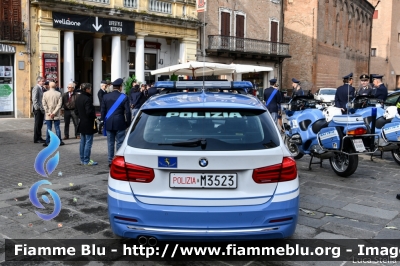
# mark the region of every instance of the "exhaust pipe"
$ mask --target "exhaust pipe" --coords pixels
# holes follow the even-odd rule
[[[155,237],[150,237],[148,240],[149,247],[150,246],[156,246],[158,241],[157,240]]]
[[[140,236],[138,239],[138,243],[141,245],[146,245],[148,241],[147,237],[144,236]]]

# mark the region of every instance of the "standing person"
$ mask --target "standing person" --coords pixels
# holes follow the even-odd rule
[[[75,108],[76,96],[77,96],[74,92],[74,90],[73,83],[69,83],[67,89],[68,91],[62,97],[63,106],[64,110],[64,120],[65,124],[64,131],[64,138],[62,139],[66,140],[69,139],[69,127],[71,118],[74,125],[74,135],[76,139],[80,139],[80,137],[77,131],[78,127],[78,118],[75,113]]]
[[[347,104],[354,98],[355,94],[355,89],[352,85],[353,81],[353,72],[348,75],[343,77],[343,85],[337,88],[335,95],[335,107],[340,108],[341,108],[342,112],[342,113],[346,113],[347,109]]]
[[[360,83],[361,83],[358,90],[356,94],[359,95],[370,95],[372,92],[372,87],[369,83],[369,79],[370,77],[366,74],[364,74],[360,76]]]
[[[116,151],[120,148],[125,137],[125,130],[128,128],[131,121],[131,114],[128,97],[125,94],[121,93],[122,87],[123,79],[120,78],[115,80],[112,84],[113,88],[113,92],[104,95],[103,99],[103,103],[101,105],[101,115],[107,134],[108,154],[108,158],[109,166],[111,166],[111,163],[114,157],[115,147],[115,141],[116,143]]]
[[[154,88],[154,84],[153,82],[148,90],[148,97],[150,97],[160,92],[158,90],[155,86]]]
[[[61,138],[60,123],[60,111],[62,104],[62,98],[61,93],[55,90],[56,86],[55,82],[49,82],[49,89],[43,96],[43,105],[45,112],[45,122],[47,126],[47,130],[46,143],[43,144],[43,146],[48,146],[50,142],[50,135],[49,133],[52,129],[53,121],[55,128],[56,134],[60,140],[60,145],[65,145]]]
[[[278,111],[280,111],[281,96],[280,93],[275,86],[277,79],[272,79],[269,81],[271,86],[268,88],[264,90],[264,99],[266,102],[266,106],[270,113],[275,123],[276,124],[277,124],[278,116]]]
[[[49,81],[45,81],[43,87],[43,93],[48,91],[49,89]]]
[[[302,89],[300,85],[300,81],[294,78],[292,78],[292,83],[293,81],[292,85],[293,89],[292,98],[296,97],[297,96],[302,96],[304,95],[304,91]]]
[[[90,166],[97,165],[98,163],[90,159],[93,140],[94,135],[97,131],[96,115],[95,110],[93,103],[92,96],[92,85],[89,83],[82,83],[82,89],[81,93],[77,98],[75,104],[75,114],[79,117],[78,131],[81,135],[80,144],[80,156],[81,164]]]
[[[376,96],[374,97],[383,101],[383,102],[386,101],[388,93],[388,90],[382,82],[383,75],[374,75],[372,76],[373,80],[374,89],[371,93]]]
[[[132,109],[132,117],[133,119],[136,115],[141,106],[140,103],[142,95],[144,97],[142,92],[140,91],[140,87],[139,85],[135,85],[132,89],[129,98],[130,102],[130,106]]]
[[[100,89],[97,95],[99,100],[100,109],[101,111],[101,106],[103,99],[103,97],[106,93],[107,95],[107,87],[109,86],[105,80],[102,80],[100,85]],[[98,133],[101,134],[102,134],[103,122],[100,122],[99,124],[99,128]]]
[[[44,78],[42,77],[38,77],[37,80],[37,85],[34,86],[32,90],[32,98],[34,117],[34,143],[45,143],[45,141],[42,137],[42,130],[44,118],[44,114],[45,112],[42,104],[43,92],[43,86],[45,82]]]
[[[283,134],[284,132],[282,117],[282,110],[281,105],[279,105],[279,109],[278,111],[277,118],[278,124],[277,122],[278,127]],[[276,93],[279,93],[281,97],[281,104],[283,99],[282,96],[282,95],[279,89],[279,84],[277,83],[275,83],[273,87],[279,92]]]

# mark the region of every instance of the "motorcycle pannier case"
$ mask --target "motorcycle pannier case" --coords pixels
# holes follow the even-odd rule
[[[400,123],[398,122],[394,122],[396,123],[389,123],[385,125],[384,126],[382,129],[382,138],[388,142],[400,142]]]
[[[340,147],[341,140],[339,136],[339,134],[335,127],[327,127],[327,128],[320,129],[322,130],[318,133],[318,138],[321,144],[321,145],[324,149],[328,149],[339,150],[341,146]]]

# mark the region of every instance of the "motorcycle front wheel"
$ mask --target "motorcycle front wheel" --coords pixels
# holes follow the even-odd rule
[[[285,145],[288,149],[291,154],[295,160],[300,159],[304,156],[304,154],[300,152],[300,151],[297,145],[289,142],[289,137],[287,136],[285,136]]]
[[[392,151],[392,156],[395,162],[400,165],[400,147],[399,149],[393,150]]]
[[[341,153],[336,153],[335,151],[334,156],[333,156],[328,160],[330,160],[330,164],[334,172],[339,176],[344,177],[348,177],[353,174],[356,170],[358,166],[358,155],[348,155]]]

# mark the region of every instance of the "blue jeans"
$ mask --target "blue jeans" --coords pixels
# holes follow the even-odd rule
[[[116,143],[116,148],[117,152],[118,150],[121,146],[124,140],[125,136],[125,130],[107,130],[107,135],[108,155],[108,160],[110,164],[112,160],[113,160],[115,151],[115,141]]]
[[[135,117],[139,110],[139,108],[133,108],[132,111],[132,119]]]
[[[278,113],[276,112],[272,112],[270,113],[272,118],[275,123],[276,125],[277,123],[278,117]]]
[[[50,142],[50,135],[48,131],[48,130],[52,131],[52,127],[53,123],[54,121],[54,123],[56,134],[60,140],[60,142],[62,141],[61,138],[60,124],[60,120],[45,120],[46,126],[47,124],[46,139],[46,143],[49,144]]]
[[[93,134],[91,135],[80,134],[81,137],[80,142],[80,158],[82,163],[83,161],[83,164],[88,164],[90,160],[91,151],[93,140]]]

